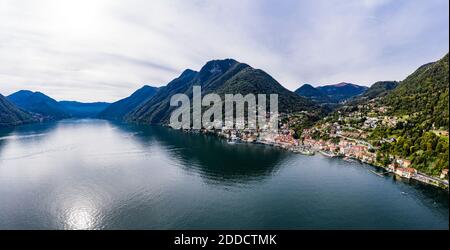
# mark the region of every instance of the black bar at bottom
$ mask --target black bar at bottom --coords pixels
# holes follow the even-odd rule
[[[81,248],[98,246],[99,247],[110,245],[123,249],[168,249],[227,249],[231,248],[248,249],[284,249],[288,247],[297,247],[294,249],[314,249],[319,246],[329,245],[350,248],[383,247],[396,245],[403,248],[410,246],[417,247],[421,245],[427,246],[430,242],[436,243],[440,241],[445,242],[448,236],[448,231],[317,231],[242,231],[238,230],[224,231],[172,231],[155,230],[151,231],[0,231],[0,237],[2,244],[13,243],[17,247],[23,244],[35,247],[39,245],[46,246],[54,245],[60,247],[77,247]]]

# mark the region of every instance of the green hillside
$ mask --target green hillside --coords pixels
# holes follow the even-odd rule
[[[401,82],[399,86],[379,101],[379,105],[389,107],[387,115],[400,119],[396,126],[392,127],[381,126],[375,129],[371,135],[371,139],[376,140],[384,138],[395,138],[395,142],[380,144],[381,154],[387,154],[394,155],[406,158],[412,161],[413,167],[425,173],[433,175],[439,175],[443,169],[449,168],[449,139],[448,135],[449,123],[449,99],[448,95],[449,89],[449,71],[448,62],[449,58],[447,54],[444,58],[434,63],[427,64],[421,67],[407,78]]]
[[[449,118],[449,64],[449,57],[448,53],[444,58],[434,63],[427,64],[421,67],[406,79],[393,91],[383,100],[383,104],[390,106],[393,114],[402,115],[413,115],[417,116],[416,122],[420,124],[425,129],[430,129],[434,127],[448,130]]]
[[[312,100],[317,103],[332,103],[332,101],[327,95],[323,93],[318,89],[309,84],[305,84],[295,91],[295,93],[303,97],[308,98]]]
[[[379,81],[381,82],[377,82],[370,87],[361,97],[362,98],[373,99],[378,97],[382,97],[386,95],[391,91],[392,91],[397,87],[399,83],[395,81]]]
[[[30,114],[26,112],[21,110],[16,106],[7,100],[4,96],[0,94],[0,127],[14,126],[23,124],[37,121],[37,119]]]

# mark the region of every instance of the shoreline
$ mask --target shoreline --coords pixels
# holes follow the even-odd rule
[[[349,156],[334,155],[332,156],[325,152],[319,151],[319,153],[325,157],[332,158],[336,158],[341,159],[348,162],[353,161],[363,164],[367,164],[373,167],[381,168],[381,169],[385,170],[385,174],[389,173],[400,177],[404,179],[414,180],[424,184],[429,185],[449,191],[449,184],[444,182],[444,180],[439,179],[435,177],[427,175],[423,173],[418,172],[418,173],[409,178],[402,177],[402,176],[398,174],[394,171],[389,170],[388,167],[380,165],[381,164],[376,164],[365,162],[359,159]],[[309,155],[308,155],[302,154],[306,156],[311,156]]]
[[[239,143],[267,145],[289,151],[296,154],[300,154],[306,156],[313,156],[318,153],[325,157],[332,158],[338,158],[345,161],[354,161],[376,167],[384,169],[387,173],[391,173],[405,179],[412,179],[421,183],[432,186],[449,191],[449,183],[442,179],[424,174],[425,173],[418,172],[409,178],[405,178],[398,174],[394,171],[392,171],[386,166],[379,164],[370,163],[354,157],[350,155],[342,155],[336,154],[322,150],[314,149],[310,147],[308,148],[303,145],[301,146],[294,147],[291,145],[284,145],[281,143],[274,142],[256,139],[257,140],[251,141],[241,140],[240,138],[236,138],[232,140],[216,132],[197,130],[199,131],[189,130],[178,130],[184,133],[191,134],[203,134],[210,135],[221,138],[227,140],[231,144]],[[43,122],[23,124],[13,127],[20,127],[29,125],[34,124],[45,124],[50,123],[56,121],[45,121]],[[100,120],[111,121],[106,119],[91,118],[87,118],[87,120]],[[127,124],[144,125],[144,124],[124,122],[120,122]],[[161,125],[153,124],[155,125],[172,129],[174,129],[166,125]],[[71,119],[65,119],[59,120],[81,120],[77,119],[69,118]],[[2,127],[3,130],[5,127]]]
[[[185,132],[192,134],[207,134],[219,137],[226,140],[231,144],[240,143],[253,144],[257,144],[266,145],[279,148],[285,150],[298,154],[306,156],[312,156],[318,153],[325,157],[332,158],[338,158],[345,161],[355,161],[363,164],[367,164],[373,167],[377,167],[382,169],[386,171],[385,174],[393,174],[404,179],[412,180],[428,185],[432,186],[449,191],[449,183],[444,180],[418,172],[410,177],[408,178],[402,176],[391,170],[386,166],[379,164],[370,163],[354,157],[350,155],[340,155],[328,152],[322,150],[308,149],[300,149],[293,147],[289,145],[284,145],[279,143],[260,140],[258,139],[254,141],[248,141],[239,139],[231,140],[215,132],[205,132],[199,131],[195,132],[182,130]]]

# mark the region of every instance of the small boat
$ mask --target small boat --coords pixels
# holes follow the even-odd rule
[[[310,156],[314,156],[316,154],[314,153],[316,152],[307,150],[305,151],[301,151],[300,153],[304,155]]]
[[[384,174],[382,173],[377,172],[372,170],[369,171],[376,175],[380,177],[384,177]]]
[[[347,162],[354,163],[358,162],[357,161],[353,159],[348,157],[344,157],[343,160]]]
[[[292,149],[293,152],[298,153],[304,155],[311,156],[315,155],[315,152],[311,150],[303,148],[302,148],[297,147]]]
[[[327,157],[333,158],[337,156],[336,155],[330,152],[320,151],[321,154]]]

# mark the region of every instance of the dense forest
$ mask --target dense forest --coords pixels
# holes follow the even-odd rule
[[[34,122],[38,120],[38,118],[27,112],[22,110],[7,100],[4,96],[0,94],[0,127],[12,126],[21,125],[27,123]]]
[[[427,130],[434,128],[448,130],[449,126],[449,64],[449,57],[448,53],[444,58],[437,62],[424,65],[406,79],[394,90],[383,99],[383,104],[391,107],[391,113],[395,115],[413,115],[415,118],[414,123],[418,124]]]
[[[449,58],[447,54],[444,58],[437,62],[424,65],[405,80],[394,90],[381,100],[381,104],[390,107],[389,115],[396,116],[405,118],[393,128],[382,126],[375,129],[371,134],[370,139],[375,141],[384,138],[393,138],[392,142],[380,144],[380,154],[385,156],[389,154],[401,156],[411,160],[415,168],[426,173],[434,175],[438,175],[441,171],[449,166],[449,141],[448,137],[449,119],[449,99],[448,95],[449,89]]]

